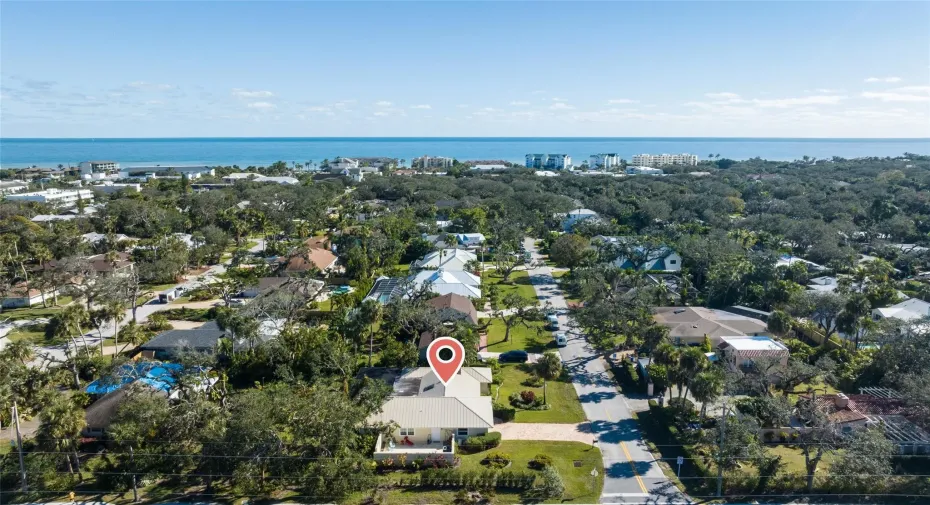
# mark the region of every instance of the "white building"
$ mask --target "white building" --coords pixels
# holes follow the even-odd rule
[[[785,345],[766,336],[723,336],[717,349],[718,354],[733,367],[751,367],[754,359],[763,358],[778,360],[782,365],[786,365],[790,352]]]
[[[360,165],[359,160],[341,157],[338,157],[328,163],[329,170],[331,173],[335,173],[340,172],[347,169],[359,168]]]
[[[419,289],[426,284],[430,284],[430,291],[439,295],[456,294],[474,299],[481,298],[481,292],[480,288],[481,282],[480,278],[468,272],[462,271],[448,271],[441,269],[437,270],[423,270],[409,278],[417,289]]]
[[[609,169],[621,166],[621,160],[618,154],[614,153],[601,153],[599,154],[594,154],[590,156],[589,166],[592,168],[598,168]]]
[[[473,253],[463,249],[442,249],[430,253],[413,263],[412,268],[417,269],[428,269],[432,270],[441,269],[448,271],[465,271],[468,264],[472,262],[476,262],[479,258]]]
[[[646,154],[634,155],[632,159],[632,164],[635,165],[649,167],[658,167],[670,165],[697,165],[698,161],[698,156],[690,154],[684,153],[682,154],[666,154],[654,155]]]
[[[661,175],[664,173],[661,169],[648,167],[649,166],[628,166],[626,169],[626,173],[630,175]]]
[[[569,169],[571,166],[571,157],[566,154],[526,154],[526,167],[530,168],[545,169],[558,169],[556,170]]]
[[[477,164],[470,168],[474,170],[486,171],[495,170],[505,170],[508,168],[506,165],[498,164]]]
[[[484,235],[480,233],[464,233],[456,235],[456,239],[459,244],[466,247],[475,247],[479,246],[484,243],[486,239]]]
[[[154,178],[180,178],[186,175],[189,180],[199,179],[200,177],[215,176],[215,170],[209,166],[143,166],[129,167],[121,169],[119,177],[124,178],[135,178],[148,180]]]
[[[79,163],[80,174],[82,178],[87,178],[98,179],[117,174],[120,168],[119,163],[112,161],[85,161]]]
[[[116,193],[121,191],[132,192],[141,192],[141,184],[135,183],[115,183],[111,181],[105,181],[99,184],[92,186],[93,190],[102,192],[108,194]]]
[[[912,321],[930,317],[930,304],[917,298],[916,297],[885,308],[879,308],[873,309],[872,314],[873,320],[877,321],[887,318],[895,318],[904,321]]]
[[[223,176],[224,183],[232,184],[238,181],[243,180],[250,180],[261,176],[260,174],[251,172],[234,172]]]
[[[571,231],[574,225],[581,221],[592,218],[599,218],[598,214],[592,210],[583,208],[579,208],[568,212],[562,222],[563,230],[567,232]]]
[[[299,184],[299,180],[297,178],[286,176],[259,176],[254,179],[255,182],[266,183],[273,183],[285,185],[294,185]]]
[[[414,158],[411,163],[411,168],[416,169],[447,169],[452,167],[454,158],[444,157],[423,155],[425,156]]]
[[[24,182],[18,181],[0,181],[0,195],[17,193],[28,190],[28,184]]]
[[[88,202],[93,201],[93,191],[86,189],[63,190],[54,188],[42,191],[12,194],[4,195],[7,200],[29,201],[68,206],[75,204],[79,199]]]

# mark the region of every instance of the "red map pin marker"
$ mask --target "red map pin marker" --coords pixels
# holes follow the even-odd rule
[[[456,376],[464,361],[465,353],[463,345],[456,339],[448,337],[442,337],[432,341],[429,345],[427,351],[427,359],[432,370],[445,386]]]

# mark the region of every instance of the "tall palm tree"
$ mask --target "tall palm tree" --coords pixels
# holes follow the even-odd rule
[[[16,340],[18,341],[9,342],[4,349],[3,353],[16,360],[20,361],[25,366],[34,356],[34,347],[26,340]]]
[[[45,406],[40,413],[41,421],[39,428],[40,441],[64,456],[69,470],[72,474],[77,473],[80,478],[80,464],[77,451],[79,437],[86,424],[84,411],[71,398],[61,395],[55,395],[50,403]]]

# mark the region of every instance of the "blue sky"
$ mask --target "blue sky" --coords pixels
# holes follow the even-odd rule
[[[292,2],[3,2],[0,6],[0,134],[6,137],[356,136],[770,136],[793,137],[930,137],[930,2],[545,2],[306,3]]]

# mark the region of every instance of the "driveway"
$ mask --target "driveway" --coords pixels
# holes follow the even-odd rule
[[[523,423],[509,422],[507,423],[497,423],[491,431],[500,432],[504,440],[553,441],[571,441],[580,442],[591,445],[595,439],[590,430],[588,423],[566,424],[542,423]]]
[[[692,503],[668,481],[652,455],[646,448],[636,420],[632,418],[632,411],[607,370],[605,362],[586,341],[581,333],[573,327],[568,316],[566,300],[552,275],[552,269],[544,265],[533,238],[524,238],[524,246],[533,258],[535,267],[528,272],[540,302],[549,304],[560,312],[559,319],[561,327],[568,328],[568,345],[559,349],[564,365],[571,375],[573,383],[589,423],[583,426],[596,438],[604,460],[605,478],[600,503]]]
[[[481,351],[477,354],[482,358],[487,359],[491,358],[498,359],[501,353],[499,352],[493,352]],[[528,353],[528,363],[536,363],[543,355],[536,353]]]

